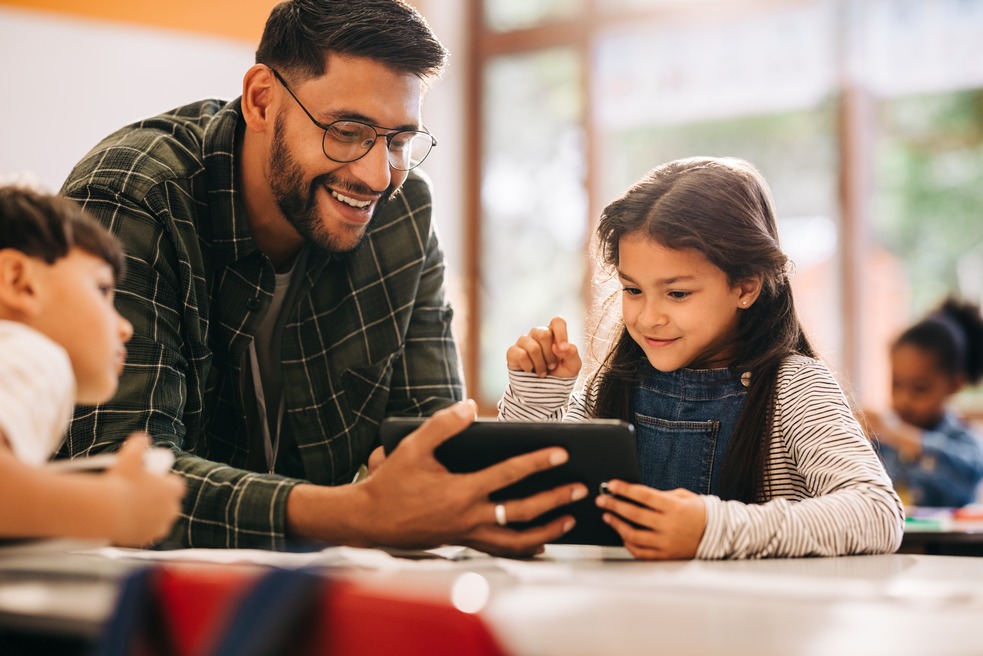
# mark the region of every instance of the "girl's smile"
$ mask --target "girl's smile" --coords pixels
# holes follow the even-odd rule
[[[732,356],[732,344],[738,327],[739,311],[752,305],[760,287],[760,281],[756,279],[732,285],[726,274],[697,251],[670,249],[643,233],[631,233],[620,239],[618,270],[623,289],[622,311],[627,331],[635,342],[642,348],[653,367],[666,372],[686,367],[715,368],[727,366]]]

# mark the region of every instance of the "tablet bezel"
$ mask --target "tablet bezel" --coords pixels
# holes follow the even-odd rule
[[[546,513],[531,523],[509,523],[511,527],[519,529],[548,522],[559,516],[570,514],[576,518],[576,525],[570,532],[557,539],[555,543],[618,546],[623,544],[619,535],[602,520],[602,511],[594,504],[602,483],[615,478],[631,482],[639,482],[635,432],[632,424],[617,420],[592,420],[584,422],[501,422],[493,420],[477,420],[460,433],[450,438],[435,450],[436,458],[452,472],[463,473],[477,471],[514,456],[552,446],[563,446],[569,454],[569,461],[553,469],[540,472],[492,494],[491,501],[500,501],[521,498],[565,484],[583,482],[589,491],[586,498]],[[387,454],[392,452],[400,440],[418,427],[424,420],[417,418],[390,417],[380,424],[380,439]]]

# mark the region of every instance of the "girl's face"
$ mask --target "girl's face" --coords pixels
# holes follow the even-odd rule
[[[629,334],[643,350],[654,368],[666,372],[684,368],[717,368],[727,366],[733,356],[732,344],[737,328],[740,311],[752,306],[761,284],[755,281],[731,286],[725,273],[694,250],[670,250],[646,235],[634,233],[624,236],[619,243],[619,278],[623,286],[622,298],[623,316]]]
[[[911,344],[900,344],[893,348],[891,354],[892,382],[892,407],[896,414],[906,423],[925,429],[930,429],[936,426],[944,414],[946,400],[961,388],[961,380],[939,370],[931,354]]]

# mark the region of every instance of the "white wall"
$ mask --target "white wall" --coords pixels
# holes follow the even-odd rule
[[[228,39],[0,6],[0,60],[5,64],[0,101],[0,177],[29,176],[49,191],[57,191],[75,163],[102,138],[130,122],[206,97],[231,98],[240,95],[242,75],[252,65],[256,44]],[[424,107],[424,121],[438,137],[439,145],[425,165],[436,186],[435,210],[452,274],[460,269],[462,212],[462,137],[463,57],[453,57],[446,78],[435,84]],[[452,51],[463,49],[464,4],[453,0],[418,0],[416,4],[429,19],[436,33]]]
[[[240,94],[242,74],[252,64],[255,47],[251,44],[157,29],[0,7],[0,61],[4,62],[3,98],[0,102],[0,175],[27,173],[52,192],[57,190],[75,163],[102,138],[126,124],[204,97],[232,98]]]

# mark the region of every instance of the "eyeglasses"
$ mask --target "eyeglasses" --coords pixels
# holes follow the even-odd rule
[[[385,131],[388,129],[358,121],[343,119],[324,124],[315,119],[293,92],[279,73],[271,68],[274,75],[313,123],[324,132],[322,139],[322,149],[326,157],[336,162],[347,163],[355,161],[367,155],[381,136],[386,139],[389,166],[396,170],[408,171],[418,166],[430,153],[433,147],[437,145],[437,139],[427,131],[401,130]]]

